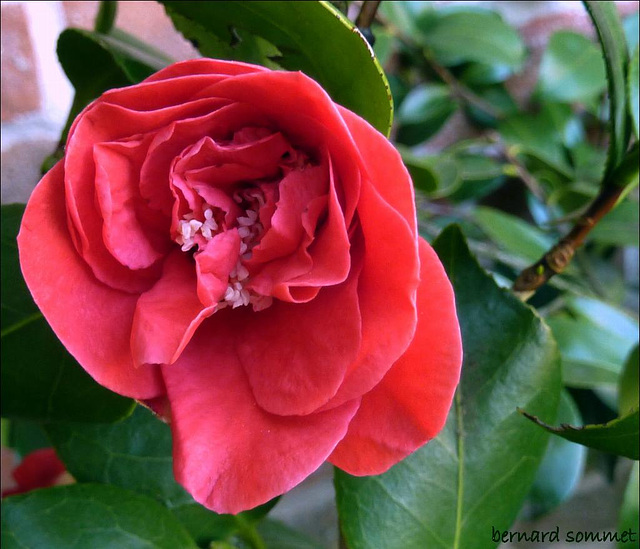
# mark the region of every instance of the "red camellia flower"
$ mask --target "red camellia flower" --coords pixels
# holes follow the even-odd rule
[[[64,345],[97,382],[120,394],[145,402],[164,414],[173,432],[175,477],[198,501],[214,511],[234,513],[256,506],[292,488],[327,460],[353,475],[380,474],[437,434],[443,425],[460,375],[461,345],[452,289],[436,254],[417,234],[412,183],[395,148],[363,119],[334,103],[319,85],[301,73],[275,71],[242,63],[202,59],[173,64],[137,85],[107,92],[81,112],[70,130],[64,158],[40,181],[27,206],[18,239],[23,275],[39,307]]]
[[[13,486],[2,490],[2,497],[24,493],[39,488],[43,488],[63,484],[67,484],[72,480],[66,469],[53,448],[43,448],[32,452],[25,456],[19,465],[10,471]]]

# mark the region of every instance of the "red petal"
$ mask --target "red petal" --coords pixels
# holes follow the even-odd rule
[[[460,332],[455,310],[454,294],[440,261],[429,245],[420,239],[421,281],[418,291],[418,325],[415,337],[407,351],[393,366],[378,386],[363,397],[361,407],[351,423],[347,435],[338,445],[329,459],[333,464],[353,475],[369,475],[380,474],[437,435],[444,425],[459,378],[462,359],[462,348]]]
[[[219,513],[237,513],[263,503],[295,486],[320,466],[344,434],[359,402],[353,401],[327,412],[301,417],[282,417],[269,414],[257,406],[243,370],[238,361],[233,346],[234,333],[233,322],[213,322],[212,318],[204,324],[174,365],[162,367],[171,405],[174,458],[174,471],[176,478],[200,503]],[[233,316],[235,311],[225,310],[215,314]]]
[[[137,297],[108,287],[97,280],[74,249],[68,229],[64,200],[64,169],[61,161],[45,175],[32,194],[24,215],[18,240],[22,272],[35,301],[54,331],[68,350],[97,382],[125,396],[143,399],[157,397],[165,391],[157,368],[149,366],[137,369],[133,365],[130,352],[129,337]]]
[[[167,216],[162,236],[152,234],[148,225],[142,225],[136,211],[146,207],[139,194],[138,185],[139,170],[148,148],[148,139],[146,144],[142,141],[134,141],[99,144],[94,147],[94,158],[96,166],[96,192],[104,223],[103,232],[105,244],[112,254],[124,265],[132,269],[140,269],[148,267],[162,258],[168,249],[169,218]]]
[[[213,313],[213,306],[205,307],[198,297],[196,271],[194,263],[189,256],[177,248],[165,261],[162,276],[150,290],[141,295],[136,306],[131,335],[131,351],[136,364],[172,364],[187,344],[197,328],[205,318]]]
[[[315,299],[307,303],[291,304],[276,300],[271,307],[257,313],[245,312],[238,330],[240,338],[237,344],[238,356],[247,373],[258,404],[268,412],[284,415],[308,414],[322,406],[335,394],[343,380],[347,367],[355,360],[361,341],[361,322],[356,289],[358,270],[354,268],[352,274],[343,284],[322,289]]]

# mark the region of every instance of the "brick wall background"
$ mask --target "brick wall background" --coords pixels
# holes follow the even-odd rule
[[[91,29],[99,4],[94,1],[2,1],[1,6],[1,199],[3,203],[25,202],[40,177],[40,164],[55,148],[72,99],[72,89],[57,62],[55,51],[57,36],[67,25]],[[465,2],[498,10],[506,20],[519,29],[531,53],[525,72],[508,83],[516,99],[525,100],[535,82],[541,55],[550,34],[560,29],[570,29],[593,35],[593,29],[581,3],[566,1]],[[273,516],[307,532],[328,547],[337,547],[337,520],[334,509],[330,467],[324,466],[303,484],[284,497],[274,510]],[[520,530],[547,529],[559,523],[575,530],[583,529],[600,530],[615,527],[617,510],[627,472],[622,471],[612,486],[598,475],[587,476],[574,499],[574,504],[546,517],[543,524],[523,524]],[[197,57],[197,52],[172,26],[162,7],[154,2],[119,2],[116,25],[179,60]],[[430,149],[440,149],[464,137],[464,119],[454,116],[429,144]],[[638,11],[638,1],[621,1],[616,4],[622,16]],[[599,544],[597,549],[606,549],[607,545]],[[582,549],[589,549],[592,545],[584,544]]]

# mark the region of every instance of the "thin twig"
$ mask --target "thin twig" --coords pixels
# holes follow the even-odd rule
[[[577,249],[581,246],[589,232],[593,229],[603,216],[611,210],[617,202],[624,189],[620,186],[604,186],[599,194],[587,211],[576,223],[569,233],[563,238],[537,262],[522,271],[514,283],[513,288],[514,292],[525,301],[534,294],[537,289],[548,281],[551,277],[564,271],[573,257]]]
[[[360,11],[356,19],[355,24],[360,30],[366,29],[370,28],[374,20],[377,11],[380,4],[382,0],[364,0],[361,6]]]

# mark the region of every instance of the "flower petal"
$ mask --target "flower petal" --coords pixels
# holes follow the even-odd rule
[[[240,361],[246,371],[257,402],[265,410],[275,414],[288,415],[300,415],[312,413],[327,402],[337,391],[349,366],[356,358],[361,340],[361,322],[357,292],[357,283],[359,268],[353,268],[349,278],[342,284],[321,289],[316,298],[306,303],[287,303],[275,300],[272,306],[258,313],[245,313],[241,324],[243,337],[237,342],[237,350]]]
[[[36,303],[56,334],[68,350],[97,382],[120,394],[134,398],[146,399],[163,395],[164,389],[159,370],[153,366],[134,367],[131,358],[129,338],[137,297],[111,288],[98,281],[76,251],[70,238],[64,201],[64,165],[60,162],[44,176],[33,193],[25,211],[18,239],[22,272]]]
[[[196,329],[205,318],[213,313],[213,306],[205,307],[198,297],[196,271],[192,258],[177,248],[165,260],[162,276],[152,288],[139,297],[135,311],[131,333],[131,352],[136,365],[151,364],[172,364],[191,338]]]
[[[222,311],[203,325],[176,363],[163,369],[171,407],[171,422],[174,450],[174,471],[176,478],[201,504],[219,513],[236,513],[261,504],[295,486],[320,466],[345,433],[360,401],[355,400],[327,412],[301,417],[283,417],[270,414],[257,406],[250,387],[233,347],[236,324],[230,320],[237,313],[228,309]],[[227,315],[222,321],[216,322],[218,315]]]
[[[352,475],[373,475],[380,474],[437,435],[444,425],[459,378],[462,359],[462,347],[452,287],[436,254],[424,240],[420,239],[421,281],[418,291],[418,324],[415,337],[408,349],[376,387],[363,397],[360,408],[350,425],[348,433],[332,453],[329,461]]]

